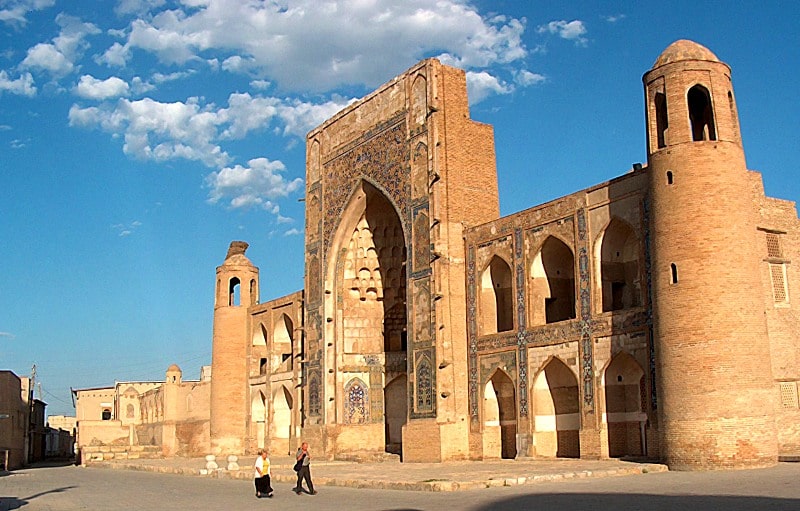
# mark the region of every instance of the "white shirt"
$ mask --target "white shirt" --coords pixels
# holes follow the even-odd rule
[[[258,456],[255,462],[255,466],[256,470],[254,472],[254,477],[257,478],[262,477],[262,475],[270,475],[270,463],[269,458],[264,459],[260,456]],[[262,473],[259,473],[259,469],[260,469]]]

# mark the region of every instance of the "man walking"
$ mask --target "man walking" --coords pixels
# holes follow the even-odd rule
[[[302,482],[304,479],[308,488],[307,494],[316,495],[318,492],[314,490],[313,484],[310,473],[310,455],[308,451],[308,444],[304,441],[297,451],[296,459],[297,461],[296,467],[297,471],[297,482],[295,488],[292,489],[299,496],[304,490],[302,486]]]

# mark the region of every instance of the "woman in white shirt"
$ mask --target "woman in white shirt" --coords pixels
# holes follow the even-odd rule
[[[259,449],[257,458],[254,465],[255,471],[254,477],[257,498],[266,497],[271,498],[273,495],[273,489],[271,488],[270,467],[270,462],[267,449]]]

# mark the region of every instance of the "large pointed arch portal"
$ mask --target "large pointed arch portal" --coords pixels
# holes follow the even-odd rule
[[[328,380],[336,394],[335,409],[330,411],[333,421],[348,429],[340,439],[352,436],[373,445],[362,445],[361,449],[374,450],[397,449],[399,428],[408,412],[407,401],[402,392],[384,392],[387,381],[402,375],[405,382],[407,341],[406,268],[407,252],[403,227],[396,208],[381,190],[362,179],[357,185],[343,213],[329,252],[330,256],[325,289],[333,291],[326,296],[326,333],[328,349],[325,363],[334,377]],[[352,392],[345,392],[345,387],[355,379],[363,383],[365,399],[356,400]]]

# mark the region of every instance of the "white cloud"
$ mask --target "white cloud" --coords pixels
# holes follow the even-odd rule
[[[149,80],[145,80],[138,76],[131,79],[130,88],[133,93],[137,95],[141,95],[156,89],[156,86],[160,84],[185,78],[194,74],[196,71],[189,70],[165,74],[155,72]]]
[[[127,46],[125,46],[117,42],[115,42],[112,46],[107,49],[104,53],[95,59],[97,63],[104,64],[115,67],[125,67],[127,61],[130,57],[130,52]]]
[[[5,0],[0,3],[0,21],[13,24],[24,26],[27,22],[26,14],[33,11],[43,10],[54,5],[56,0]]]
[[[0,94],[4,91],[19,95],[34,96],[37,92],[32,75],[29,73],[24,73],[15,79],[11,79],[5,70],[0,70]]]
[[[213,104],[202,105],[200,98],[190,98],[185,102],[162,103],[149,98],[137,100],[120,99],[116,104],[107,103],[94,107],[72,106],[69,113],[70,126],[91,128],[97,127],[115,135],[124,136],[124,152],[139,158],[160,161],[183,159],[199,161],[210,167],[220,167],[230,164],[231,158],[219,145],[219,141],[245,138],[251,132],[269,127],[275,121],[282,125],[280,130],[285,136],[293,135],[301,137],[339,110],[354,100],[337,97],[320,104],[272,97],[252,96],[248,93],[234,93],[229,96],[227,108],[218,108]],[[110,95],[113,85],[119,93],[124,88],[116,82],[100,83],[89,77],[84,80],[83,96],[99,100],[104,91]],[[140,80],[133,79],[134,91],[143,89],[146,85]]]
[[[236,139],[242,138],[249,132],[268,125],[270,121],[277,113],[277,107],[281,104],[279,99],[268,97],[253,97],[248,93],[234,93],[229,96],[228,103],[228,108],[220,110],[219,114],[222,119],[231,125],[221,133],[223,138]]]
[[[492,94],[508,94],[514,91],[514,86],[502,82],[497,77],[493,76],[487,72],[483,71],[479,72],[466,72],[468,95],[470,104],[476,104]]]
[[[283,236],[287,237],[290,236],[300,235],[303,232],[296,228],[292,228],[284,232]]]
[[[230,157],[216,144],[218,117],[211,107],[201,107],[197,98],[191,98],[186,102],[162,103],[147,98],[135,101],[120,99],[113,108],[108,106],[82,108],[76,105],[72,106],[69,113],[70,126],[98,127],[117,135],[124,134],[124,152],[140,158],[158,161],[181,159],[200,161],[208,166],[220,166],[229,163]]]
[[[56,18],[56,22],[62,27],[58,36],[54,38],[52,43],[40,43],[28,49],[27,55],[20,65],[21,68],[48,72],[57,79],[72,72],[75,68],[75,61],[82,56],[82,52],[89,46],[84,39],[90,35],[97,34],[101,32],[94,24],[81,22],[78,18],[60,13]]]
[[[129,224],[115,224],[110,227],[117,231],[119,237],[127,237],[133,234],[136,229],[142,225],[142,222],[138,221],[134,221]]]
[[[579,20],[568,21],[562,20],[548,22],[548,24],[537,27],[537,33],[548,33],[556,35],[564,39],[573,41],[578,45],[585,45],[589,42],[584,36],[587,32],[584,23]]]
[[[15,335],[11,333],[7,332],[0,332],[0,337],[6,337],[4,338],[14,339],[15,337]]]
[[[357,98],[347,99],[336,96],[324,103],[317,104],[295,100],[281,105],[278,109],[278,113],[283,122],[285,123],[284,134],[293,134],[299,137],[304,138],[307,133],[338,112],[348,105],[357,100]]]
[[[388,0],[380,1],[320,2],[316,0],[288,0],[280,2],[242,2],[238,0],[204,0],[184,4],[184,10],[174,9],[132,22],[124,45],[111,47],[106,53],[105,60],[118,63],[136,49],[154,53],[163,63],[181,64],[191,60],[206,60],[205,53],[215,49],[215,59],[222,52],[222,67],[230,72],[250,72],[255,79],[269,78],[281,88],[291,90],[328,90],[343,83],[375,85],[384,81],[400,68],[435,52],[447,55],[464,68],[483,67],[496,63],[508,63],[525,58],[527,51],[521,38],[526,20],[502,16],[482,17],[467,0]]]
[[[615,15],[611,15],[603,16],[602,18],[606,21],[610,23],[615,23],[622,20],[626,18],[626,14],[619,14]]]
[[[260,80],[252,80],[249,85],[255,89],[264,90],[268,89],[271,85],[271,84],[272,83],[267,80],[263,80],[259,79]]]
[[[152,77],[152,82],[159,84],[163,83],[177,80],[185,78],[191,76],[195,72],[191,70],[186,71],[176,72],[166,74],[158,73],[154,73]]]
[[[39,43],[28,50],[26,58],[22,61],[21,66],[24,69],[32,69],[36,70],[47,71],[51,74],[58,77],[69,74],[73,68],[73,63],[52,44],[46,43]]]
[[[285,170],[284,164],[279,161],[271,161],[266,158],[257,158],[249,161],[247,167],[237,166],[224,168],[218,172],[213,172],[206,177],[206,185],[211,189],[208,200],[212,203],[217,203],[224,199],[229,201],[229,207],[234,208],[259,206],[277,215],[279,211],[278,206],[272,201],[280,197],[284,197],[300,189],[304,182],[299,178],[289,181],[279,173]]]
[[[137,95],[140,95],[155,89],[155,85],[149,82],[142,80],[142,77],[136,76],[131,79],[131,84],[130,84],[132,92]]]
[[[147,13],[151,10],[159,7],[165,4],[165,0],[120,0],[114,10],[118,14],[123,15],[130,14],[143,15]]]
[[[100,80],[95,78],[90,75],[83,75],[80,79],[75,89],[76,94],[87,99],[102,100],[116,97],[127,96],[130,88],[127,82],[117,77],[110,77],[105,80]]]
[[[546,77],[543,75],[538,73],[534,73],[523,69],[518,72],[515,76],[515,82],[519,85],[525,87],[542,83],[546,81]]]

